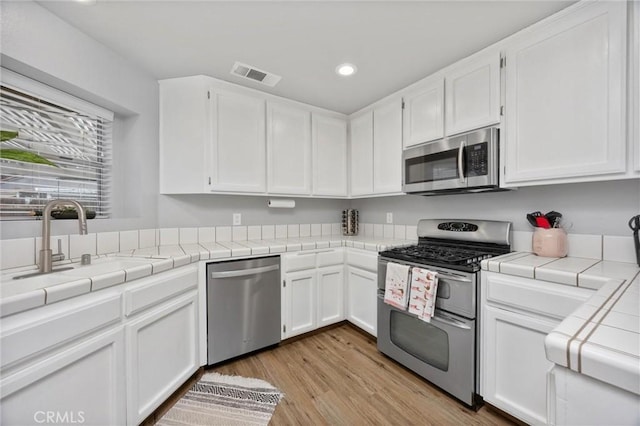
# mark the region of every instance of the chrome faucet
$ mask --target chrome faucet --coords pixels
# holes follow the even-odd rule
[[[39,273],[48,273],[52,271],[52,265],[53,257],[50,245],[50,215],[53,208],[57,206],[70,204],[74,206],[78,214],[79,228],[79,234],[83,235],[87,234],[86,212],[83,206],[78,202],[74,200],[64,199],[56,199],[58,200],[53,200],[46,204],[42,214],[43,221],[42,230],[42,249],[39,253]]]

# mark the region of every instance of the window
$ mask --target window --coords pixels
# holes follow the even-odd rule
[[[0,128],[2,135],[0,146],[0,218],[25,220],[39,216],[45,204],[52,199],[68,198],[76,200],[99,218],[107,218],[110,214],[110,188],[111,140],[113,113],[2,68],[0,95]]]

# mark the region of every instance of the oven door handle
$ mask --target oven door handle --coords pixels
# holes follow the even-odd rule
[[[462,282],[471,283],[471,279],[470,278],[460,277],[455,275],[447,274],[440,272],[438,272],[438,277],[449,280],[454,281]]]
[[[471,330],[471,327],[460,321],[450,317],[441,315],[435,315],[431,318],[451,326],[461,329],[466,330]]]
[[[466,177],[464,173],[464,153],[465,145],[466,145],[464,141],[462,141],[459,148],[458,156],[457,160],[459,173],[460,177],[460,183],[466,183]]]

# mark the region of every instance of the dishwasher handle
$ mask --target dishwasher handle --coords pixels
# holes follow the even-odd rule
[[[270,265],[268,266],[246,269],[226,271],[212,272],[211,271],[210,278],[230,278],[248,276],[277,270],[281,267],[278,265]]]

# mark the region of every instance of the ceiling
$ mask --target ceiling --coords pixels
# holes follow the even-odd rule
[[[95,0],[85,4],[73,1],[40,1],[42,6],[153,75],[158,79],[203,74],[328,109],[349,114],[529,25],[569,5],[574,1],[251,1],[131,1]],[[273,89],[229,74],[236,60],[283,77]],[[334,70],[342,62],[353,62],[359,70],[353,77],[339,77]]]

